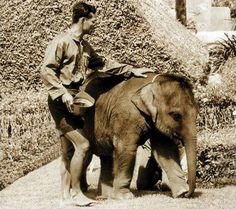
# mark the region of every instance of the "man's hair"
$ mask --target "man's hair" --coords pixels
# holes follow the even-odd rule
[[[72,19],[72,23],[77,23],[81,17],[85,17],[88,18],[90,14],[90,13],[94,13],[95,15],[96,11],[96,8],[93,6],[83,2],[78,2],[73,6]]]

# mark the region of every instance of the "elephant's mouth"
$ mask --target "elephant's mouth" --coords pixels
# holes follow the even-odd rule
[[[183,139],[178,133],[174,132],[170,138],[178,145],[182,144],[180,145],[184,146],[184,140]]]
[[[172,130],[165,128],[165,129],[162,127],[158,127],[157,131],[171,139],[176,145],[180,145],[184,146],[184,141],[183,139],[178,132],[173,132]]]
[[[168,137],[175,142],[176,145],[180,145],[184,146],[184,141],[180,134],[179,135],[178,130],[174,131],[172,129],[165,126],[164,126],[162,122],[157,120],[156,123],[157,131],[162,134]]]

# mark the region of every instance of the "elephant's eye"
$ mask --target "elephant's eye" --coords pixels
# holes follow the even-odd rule
[[[178,122],[182,120],[182,115],[180,113],[176,112],[169,112],[169,114],[174,120]]]

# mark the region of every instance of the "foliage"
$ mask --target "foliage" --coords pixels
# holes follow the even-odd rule
[[[208,62],[209,68],[205,73],[208,80],[203,78],[200,85],[196,85],[196,98],[198,99],[202,106],[206,103],[214,105],[219,105],[220,102],[222,107],[226,103],[230,103],[235,107],[236,97],[236,91],[235,93],[236,86],[235,82],[236,76],[235,64],[236,64],[236,36],[229,37],[226,33],[225,35],[225,39],[212,46],[209,47],[209,64]]]
[[[224,6],[229,7],[232,9],[236,9],[236,4],[235,0],[213,0],[212,3],[213,6],[219,6],[217,7],[222,6],[220,7]]]
[[[0,170],[1,174],[0,179],[0,189],[4,188],[7,184],[11,183],[18,178],[46,163],[59,155],[58,142],[58,137],[53,123],[47,109],[46,98],[44,92],[38,92],[38,93],[31,91],[24,94],[19,91],[10,95],[6,94],[2,95],[0,106],[1,111],[0,112],[0,161],[1,159]]]
[[[204,185],[219,186],[219,183],[222,177],[223,178],[228,179],[228,184],[233,183],[230,181],[233,181],[236,176],[235,169],[236,169],[234,160],[236,156],[235,153],[235,149],[236,147],[229,147],[225,145],[221,144],[219,146],[213,147],[208,146],[204,148],[204,150],[199,152],[197,175],[200,180]],[[221,183],[225,183],[227,182],[223,182]]]
[[[209,48],[209,53],[210,57],[209,62],[210,71],[211,73],[215,73],[219,71],[222,72],[223,68],[223,66],[228,59],[236,57],[236,38],[234,34],[232,37],[229,37],[226,33],[225,35],[225,39],[221,41],[217,42],[219,43],[215,45],[212,45],[214,46]]]
[[[225,35],[227,39],[228,40],[225,40],[219,43],[222,45],[223,45],[224,49],[224,56],[225,60],[228,60],[230,56],[231,57],[236,57],[236,36],[234,35],[231,37],[229,37],[226,33]]]
[[[197,172],[198,182],[199,186],[204,187],[215,187],[215,186],[219,187],[228,184],[236,184],[236,160],[235,162],[236,157],[235,150],[236,148],[235,143],[235,139],[236,135],[235,128],[227,128],[227,129],[215,131],[207,130],[200,132],[199,137],[198,155],[197,168]]]
[[[229,126],[234,124],[236,125],[234,121],[233,111],[235,111],[235,103],[226,100],[224,101],[220,101],[219,103],[215,103],[209,102],[200,104],[199,114],[198,121],[198,129],[201,130],[218,130],[223,128],[227,128]]]

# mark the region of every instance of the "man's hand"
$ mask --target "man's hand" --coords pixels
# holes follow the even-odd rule
[[[144,74],[149,73],[155,72],[155,70],[148,68],[133,68],[131,72],[132,72],[134,76],[139,77],[147,78],[146,77],[148,76]]]
[[[62,95],[62,101],[65,105],[66,104],[68,111],[72,113],[73,98],[72,95],[68,94],[70,93],[66,93]]]

